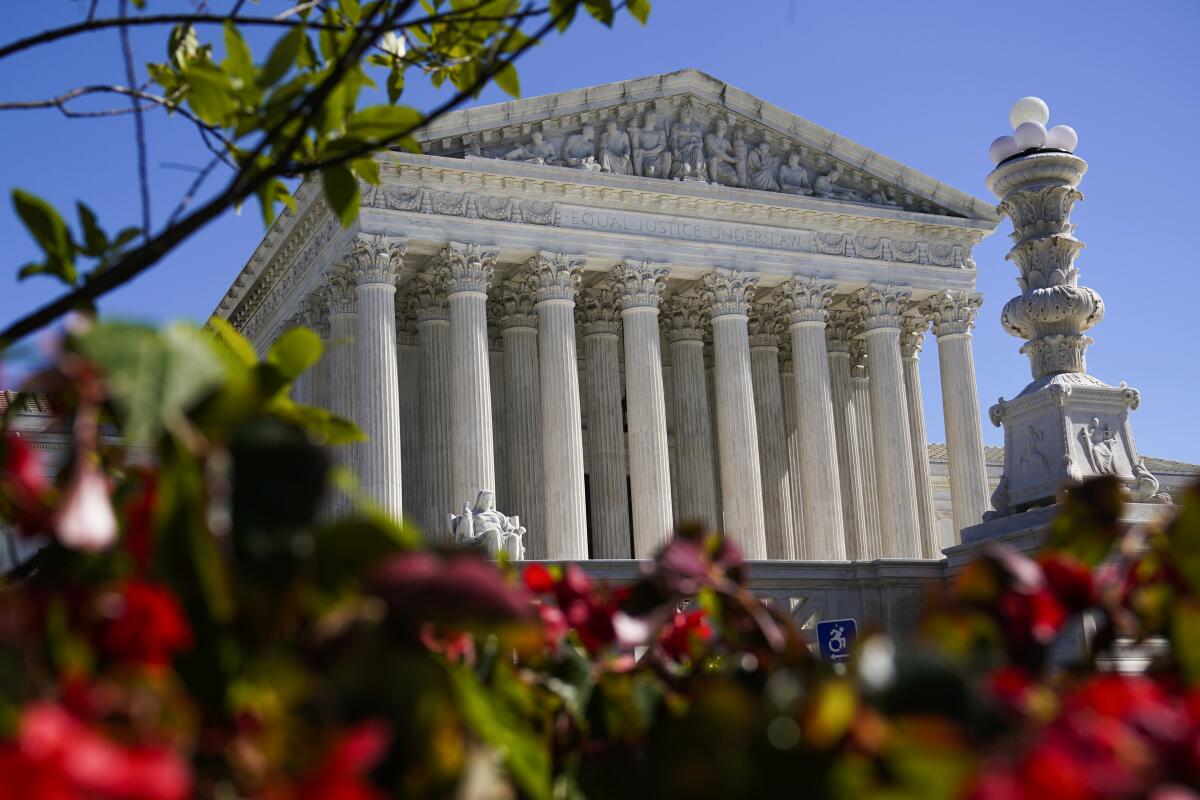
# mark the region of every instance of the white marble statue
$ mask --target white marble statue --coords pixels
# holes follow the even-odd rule
[[[778,159],[770,154],[769,143],[763,141],[747,155],[746,164],[749,188],[770,191],[780,191],[780,184],[775,176],[780,168]]]
[[[709,180],[718,184],[726,186],[739,186],[738,160],[734,153],[733,146],[727,137],[728,123],[723,119],[717,118],[713,131],[703,137],[705,150],[708,156],[707,164]]]
[[[808,171],[800,164],[800,157],[798,153],[792,151],[789,155],[786,165],[779,166],[778,175],[778,182],[780,191],[792,194],[809,195],[813,194]]]
[[[645,114],[642,126],[637,129],[636,137],[632,143],[634,171],[638,175],[645,177],[668,177],[671,171],[672,155],[668,147],[667,134],[660,124],[656,112],[650,110]]]
[[[863,201],[863,196],[856,191],[843,186],[838,185],[841,175],[840,167],[835,164],[831,170],[824,175],[819,175],[814,184],[813,191],[816,196],[842,200]]]
[[[610,120],[600,138],[599,151],[600,164],[603,171],[623,175],[632,174],[632,149],[629,135],[625,132],[618,129],[616,122]]]
[[[531,133],[531,143],[527,145],[520,145],[503,155],[503,159],[538,164],[558,164],[557,150],[553,144],[544,140],[543,134],[536,130]]]
[[[1093,417],[1088,425],[1081,428],[1078,434],[1093,470],[1098,474],[1114,474],[1118,471],[1115,462],[1115,456],[1118,448],[1117,435],[1107,424],[1102,426],[1098,418]]]
[[[504,553],[510,560],[522,560],[525,554],[523,539],[526,529],[520,525],[519,518],[515,516],[509,517],[496,510],[494,493],[483,489],[478,495],[474,507],[464,502],[463,513],[459,515],[448,514],[448,526],[454,543],[459,546],[479,549],[493,559]]]
[[[566,166],[578,168],[590,171],[599,171],[601,167],[595,156],[596,146],[594,126],[585,123],[579,133],[568,136],[564,142],[561,152],[562,163]]]
[[[680,119],[671,129],[670,138],[672,165],[670,177],[683,179],[692,178],[705,179],[704,137],[702,128],[693,122],[690,108],[684,107],[680,112]]]

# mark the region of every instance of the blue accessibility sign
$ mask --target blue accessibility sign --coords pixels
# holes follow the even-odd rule
[[[842,619],[818,622],[816,629],[817,638],[821,659],[836,663],[847,660],[857,636],[857,628],[855,619]]]

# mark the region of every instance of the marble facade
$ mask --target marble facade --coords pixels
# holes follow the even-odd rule
[[[423,154],[389,153],[380,157],[380,186],[364,186],[360,218],[344,230],[312,182],[299,187],[296,207],[273,226],[216,310],[263,350],[287,327],[306,323],[327,340],[330,355],[304,396],[355,419],[373,439],[340,455],[378,505],[421,522],[434,537],[446,535],[445,517],[481,491],[496,492],[495,504],[521,520],[529,559],[647,558],[681,520],[698,515],[728,531],[750,558],[821,560],[938,557],[917,358],[931,319],[939,350],[955,526],[974,524],[984,516],[988,492],[969,335],[979,301],[971,249],[998,224],[995,208],[699,72],[688,71],[454,112],[422,132]]]

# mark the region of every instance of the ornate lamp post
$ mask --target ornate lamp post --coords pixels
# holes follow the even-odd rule
[[[1073,129],[1062,125],[1046,130],[1050,110],[1039,98],[1024,98],[1016,103],[1009,118],[1015,129],[1013,135],[998,138],[989,153],[997,165],[987,179],[988,188],[1001,199],[997,210],[1012,219],[1014,245],[1007,257],[1018,266],[1020,295],[1007,302],[1000,321],[1007,332],[1026,341],[1020,351],[1030,358],[1033,381],[1013,400],[1001,400],[989,410],[992,423],[1005,429],[1005,473],[991,501],[995,509],[988,518],[1002,517],[1052,503],[1061,484],[1100,475],[1115,475],[1128,486],[1135,502],[1169,502],[1137,454],[1127,414],[1138,407],[1139,392],[1123,384],[1111,387],[1086,372],[1085,351],[1093,340],[1084,333],[1102,320],[1105,305],[1096,291],[1080,284],[1075,259],[1083,243],[1075,238],[1070,216],[1074,204],[1083,197],[1078,188],[1088,166],[1074,151],[1078,139]]]

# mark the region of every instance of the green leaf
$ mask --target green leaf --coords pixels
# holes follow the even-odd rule
[[[420,123],[423,117],[417,109],[411,107],[379,104],[367,107],[351,115],[346,123],[346,136],[359,138],[368,142],[390,140],[404,133],[411,133]]]
[[[605,25],[611,27],[614,19],[614,12],[611,0],[583,0],[584,5],[593,18]]]
[[[520,97],[520,86],[517,71],[511,62],[507,64],[494,75],[494,81],[501,89],[514,98]]]
[[[224,125],[236,107],[236,97],[234,89],[227,75],[216,66],[206,61],[198,61],[188,66],[183,75],[188,83],[187,102],[193,112],[203,120],[212,124]]]
[[[323,348],[320,338],[312,331],[306,328],[294,328],[285,332],[273,343],[268,351],[265,361],[280,371],[287,381],[293,381],[313,365],[320,358]]]
[[[564,32],[570,25],[573,20],[579,4],[579,0],[550,0],[550,13],[552,18],[556,20],[556,27],[560,32]]]
[[[380,185],[380,178],[378,162],[371,158],[360,158],[351,162],[352,169],[356,176],[370,184],[376,186]]]
[[[84,254],[93,257],[99,257],[110,247],[107,237],[99,226],[94,212],[85,204],[79,201],[76,206],[84,236],[84,240],[86,247],[83,251]]]
[[[182,323],[172,324],[160,333],[151,328],[123,323],[108,323],[95,326],[80,335],[78,341],[81,352],[98,366],[105,377],[109,394],[119,413],[125,438],[130,444],[152,444],[166,427],[173,424],[204,396],[217,387],[225,376],[225,367],[213,351],[212,340],[190,325]]]
[[[302,50],[306,35],[305,26],[297,24],[276,42],[269,54],[266,62],[256,78],[257,86],[264,88],[272,86],[282,79],[292,67]]]
[[[214,316],[209,318],[206,326],[214,336],[219,345],[235,356],[240,363],[247,367],[255,367],[259,362],[258,356],[252,344],[243,336],[225,319]]]
[[[647,23],[651,8],[650,0],[626,0],[626,8],[633,17],[640,23],[644,25]]]
[[[342,12],[350,22],[356,24],[360,22],[362,14],[362,10],[358,0],[340,0],[339,4]]]
[[[331,207],[338,216],[344,228],[350,226],[356,218],[359,210],[361,198],[357,182],[349,168],[343,164],[336,164],[321,170],[325,195]]]
[[[405,77],[406,71],[403,64],[398,63],[393,65],[388,75],[386,86],[388,95],[389,102],[394,104],[401,97],[405,87]]]
[[[76,283],[77,274],[74,262],[75,248],[65,221],[51,205],[39,197],[18,188],[12,191],[12,201],[17,214],[46,256],[46,261],[41,265],[27,265],[22,271],[21,278],[39,271],[52,274],[69,284]]]
[[[254,78],[254,69],[253,56],[247,43],[233,23],[227,21],[224,26],[224,39],[226,50],[226,59],[222,62],[222,66],[233,75],[240,79],[245,84],[251,83]]]

